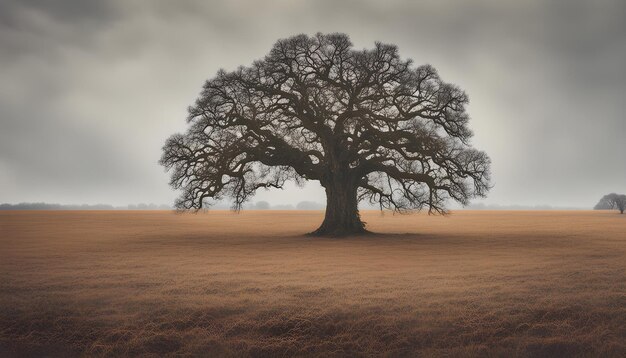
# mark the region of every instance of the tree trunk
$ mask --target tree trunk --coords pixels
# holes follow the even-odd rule
[[[347,180],[334,180],[330,183],[324,184],[327,198],[325,217],[321,226],[310,234],[316,236],[343,236],[367,233],[364,223],[360,219],[358,210],[357,191],[356,185]]]

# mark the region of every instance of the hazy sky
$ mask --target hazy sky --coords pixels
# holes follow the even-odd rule
[[[491,155],[494,187],[486,203],[591,207],[603,195],[612,191],[626,192],[626,1],[555,0],[537,1],[282,1],[47,1],[1,0],[0,11],[0,202],[41,201],[67,203],[108,203],[116,205],[140,202],[171,203],[177,194],[167,186],[168,176],[157,163],[166,137],[185,128],[186,107],[194,102],[203,82],[221,68],[232,69],[264,56],[277,39],[300,33],[346,32],[357,48],[370,47],[377,41],[397,44],[403,57],[434,65],[446,81],[457,84],[469,93],[474,145]],[[324,201],[323,192],[315,182],[302,189],[259,193],[254,200],[267,200],[277,204],[307,200]]]

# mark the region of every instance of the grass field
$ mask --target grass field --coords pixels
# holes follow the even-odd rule
[[[573,211],[528,212],[458,211],[447,217],[405,216],[365,212],[361,215],[375,235],[342,239],[322,239],[303,236],[321,223],[323,212],[286,211],[212,212],[198,215],[143,211],[65,212],[0,212],[0,356],[243,356],[491,356],[571,356],[626,357],[626,216],[611,212]]]

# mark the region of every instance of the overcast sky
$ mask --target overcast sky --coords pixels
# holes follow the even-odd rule
[[[117,205],[140,202],[171,203],[177,194],[167,186],[168,176],[157,163],[166,137],[185,128],[186,107],[195,101],[203,82],[222,68],[229,70],[263,57],[277,39],[300,33],[347,32],[357,48],[372,47],[375,41],[398,44],[401,56],[436,66],[444,80],[458,85],[469,94],[473,145],[491,155],[494,187],[485,203],[591,207],[608,191],[626,192],[626,1],[555,0],[537,1],[287,1],[50,1],[1,0],[0,11],[0,202],[40,201],[66,203],[106,203]],[[323,190],[314,182],[301,189],[259,193],[254,200],[268,200],[275,204],[297,203],[302,200],[324,201]]]

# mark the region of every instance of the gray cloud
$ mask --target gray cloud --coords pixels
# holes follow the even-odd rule
[[[495,186],[487,202],[504,204],[590,206],[607,191],[626,191],[626,166],[624,160],[626,72],[622,70],[626,59],[626,4],[622,1],[456,1],[230,1],[216,2],[186,1],[117,1],[101,2],[43,1],[4,1],[0,6],[0,201],[108,202],[117,206],[131,202],[171,202],[176,194],[167,187],[167,176],[156,163],[165,137],[184,128],[185,109],[195,98],[203,81],[221,68],[232,69],[264,56],[276,39],[295,34],[338,31],[348,33],[357,47],[370,47],[376,40],[398,44],[402,55],[435,66],[446,80],[462,86],[470,96],[474,144],[492,156]],[[260,192],[257,199],[294,204],[302,200],[323,201],[323,192],[314,184],[301,189],[291,188],[284,193]]]

